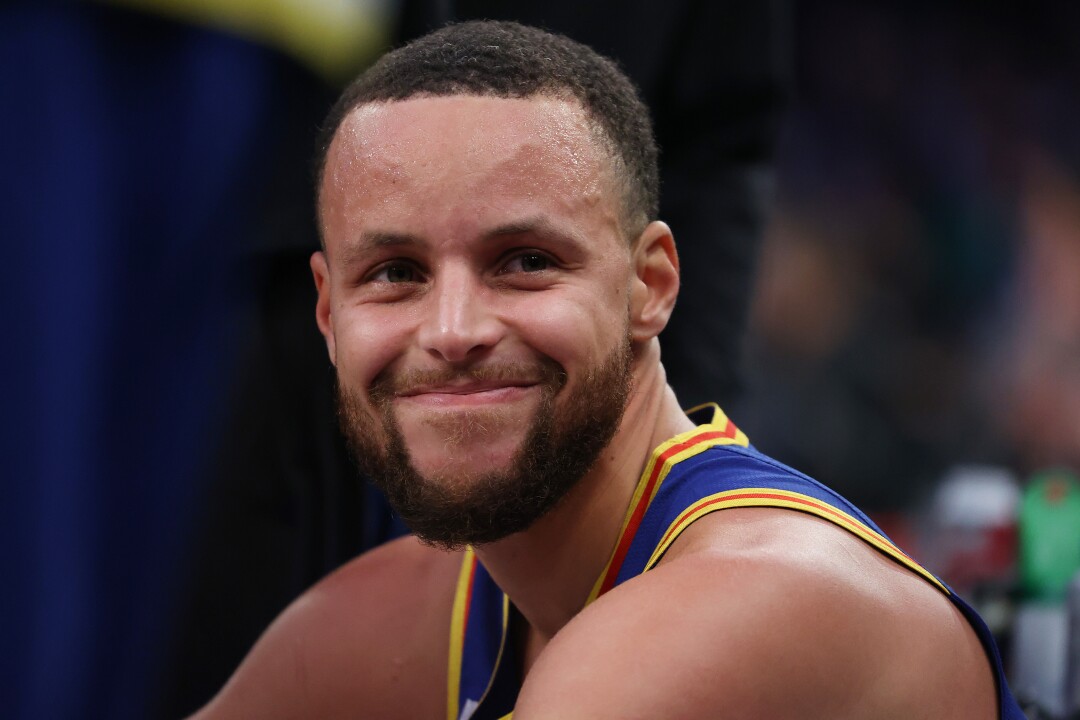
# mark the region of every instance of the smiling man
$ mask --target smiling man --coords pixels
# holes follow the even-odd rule
[[[328,118],[318,201],[324,249],[310,261],[319,295],[315,315],[338,373],[342,424],[358,458],[416,534],[359,557],[307,593],[278,619],[201,717],[501,718],[852,718],[1022,718],[1004,682],[992,640],[979,618],[943,584],[896,549],[863,514],[827,488],[757,452],[718,407],[686,415],[665,380],[658,338],[674,307],[679,283],[674,237],[657,215],[656,151],[646,109],[614,65],[568,39],[509,23],[468,23],[441,30],[385,57],[348,89]]]
[[[318,318],[338,370],[345,427],[370,475],[378,478],[399,513],[419,536],[447,546],[494,541],[528,527],[573,486],[616,432],[631,385],[631,251],[611,177],[587,119],[573,100],[551,97],[510,99],[459,95],[366,105],[345,117],[330,151],[320,200],[327,251],[312,260],[320,295]],[[659,225],[651,234],[667,234]]]

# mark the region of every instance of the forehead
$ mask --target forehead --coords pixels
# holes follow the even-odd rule
[[[504,98],[468,95],[447,96],[411,98],[407,100],[364,104],[350,112],[343,121],[332,142],[328,162],[358,160],[392,162],[414,156],[418,149],[426,151],[466,150],[477,159],[493,155],[501,150],[517,149],[525,160],[532,156],[543,159],[545,148],[572,153],[581,162],[600,159],[592,125],[580,104],[575,101],[546,96],[522,98]]]
[[[425,97],[359,106],[346,116],[332,142],[327,158],[320,201],[324,224],[330,223],[335,215],[359,210],[362,204],[369,211],[410,198],[424,198],[424,211],[436,211],[440,203],[475,204],[487,197],[507,202],[553,200],[610,204],[612,187],[609,155],[602,147],[596,130],[577,101],[543,96],[527,98],[502,98],[467,96]]]

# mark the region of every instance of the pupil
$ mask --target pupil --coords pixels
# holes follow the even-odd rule
[[[538,255],[526,255],[522,257],[522,266],[525,271],[537,271],[545,269],[547,265],[546,259]]]
[[[410,278],[411,273],[407,267],[401,266],[392,266],[387,269],[387,277],[390,282],[407,282]]]

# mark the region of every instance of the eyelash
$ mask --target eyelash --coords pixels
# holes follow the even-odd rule
[[[508,272],[505,268],[515,261],[523,262],[524,258],[537,258],[545,263],[545,267],[539,270],[530,271],[523,268],[519,271],[529,274],[536,274],[552,268],[557,264],[551,256],[541,251],[533,249],[516,251],[508,256],[503,262],[501,266],[501,273]]]
[[[397,259],[385,262],[376,267],[367,277],[367,282],[375,282],[379,276],[392,270],[401,268],[409,271],[414,277],[421,273],[415,264],[409,261],[400,259]],[[405,281],[400,281],[396,283],[386,280],[381,281],[390,284],[403,284],[407,282],[416,282],[415,278]]]

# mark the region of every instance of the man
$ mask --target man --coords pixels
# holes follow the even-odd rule
[[[671,230],[657,219],[656,153],[646,110],[615,66],[576,43],[513,23],[469,23],[445,28],[387,56],[348,89],[329,117],[318,201],[324,248],[311,262],[319,297],[315,314],[338,374],[342,423],[360,461],[417,535],[365,554],[319,584],[283,613],[200,717],[499,718],[761,718],[1020,718],[985,627],[950,591],[891,545],[860,512],[817,483],[759,454],[718,408],[705,408],[701,427],[683,413],[665,378],[657,337],[671,315],[678,289],[678,262]]]

